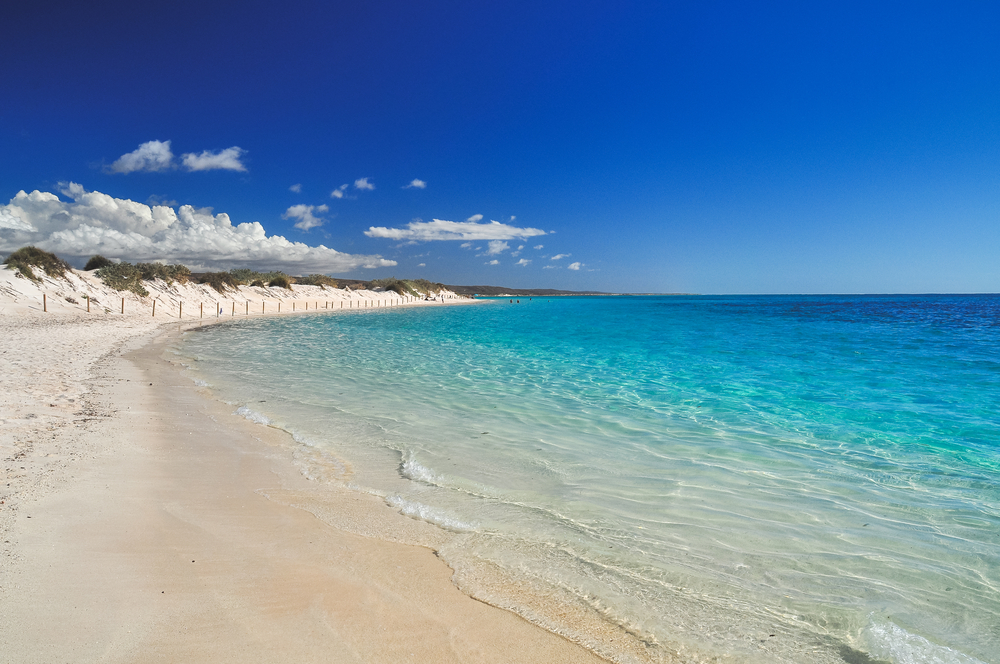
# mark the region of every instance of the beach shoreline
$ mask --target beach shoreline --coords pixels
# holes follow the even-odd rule
[[[133,316],[99,317],[22,308],[14,315],[9,297],[0,321],[4,338],[4,433],[0,443],[6,476],[0,506],[3,549],[0,565],[0,662],[101,661],[336,661],[570,662],[603,661],[588,651],[513,614],[472,599],[454,587],[450,569],[427,548],[368,538],[332,526],[293,504],[315,495],[317,488],[292,462],[293,444],[286,432],[250,423],[207,395],[163,356],[169,339],[189,326]],[[322,502],[345,520],[394,519],[403,541],[409,528],[434,528],[391,511],[378,497],[323,486]]]

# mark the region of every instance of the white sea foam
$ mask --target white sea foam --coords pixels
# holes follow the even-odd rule
[[[235,411],[235,413],[257,424],[270,425],[271,421],[269,418],[259,413],[257,413],[246,406],[242,406]]]
[[[417,461],[411,452],[408,458],[402,463],[402,474],[409,479],[423,482],[431,484],[438,484],[440,479],[438,475],[428,468]]]
[[[458,520],[446,514],[439,510],[423,504],[407,500],[397,495],[392,495],[385,499],[390,506],[398,510],[404,515],[431,523],[452,531],[466,532],[476,530],[475,525]]]
[[[934,644],[925,638],[911,633],[892,623],[879,623],[872,620],[866,629],[864,635],[866,649],[875,659],[885,659],[898,664],[985,664],[984,662],[947,647]]]
[[[193,379],[193,383],[194,382],[196,386],[203,387],[210,387],[209,383],[203,380],[199,379]]]

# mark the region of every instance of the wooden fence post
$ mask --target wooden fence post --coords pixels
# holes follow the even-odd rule
[[[155,316],[155,311],[156,299],[153,300],[152,309],[152,316],[156,317]]]
[[[90,298],[89,293],[87,296],[86,294],[87,302],[87,311],[89,314],[90,310]]]
[[[234,316],[235,314],[235,300],[232,304],[232,310],[231,315]]]
[[[124,296],[122,299],[121,309],[121,313],[124,314],[125,300]]]
[[[183,301],[179,302],[179,318],[182,318],[183,314]]]
[[[262,301],[262,314],[265,313],[265,301]]]
[[[47,312],[47,298],[45,293],[43,293],[43,312]]]

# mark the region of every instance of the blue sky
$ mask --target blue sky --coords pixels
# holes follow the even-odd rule
[[[395,275],[453,283],[638,292],[995,292],[1000,290],[1000,14],[994,3],[726,2],[424,2],[197,2],[21,3],[6,10],[0,67],[6,91],[0,107],[0,205],[0,252],[28,240],[68,255],[100,252],[134,260],[161,257],[209,266],[254,265],[366,278]]]

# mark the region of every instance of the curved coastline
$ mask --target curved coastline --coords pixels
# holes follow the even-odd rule
[[[0,322],[4,336],[4,433],[1,441],[6,479],[0,503],[3,550],[0,579],[0,661],[307,661],[600,662],[594,654],[513,614],[472,599],[453,586],[450,569],[427,548],[373,539],[333,527],[293,504],[314,495],[316,487],[291,463],[294,446],[284,431],[254,425],[205,395],[162,356],[167,342],[186,326],[149,317],[120,317],[110,326],[105,318],[17,305],[8,298]],[[376,514],[395,520],[403,540],[408,528],[432,527],[396,514],[375,497],[324,489],[322,502],[346,522],[358,524]]]

